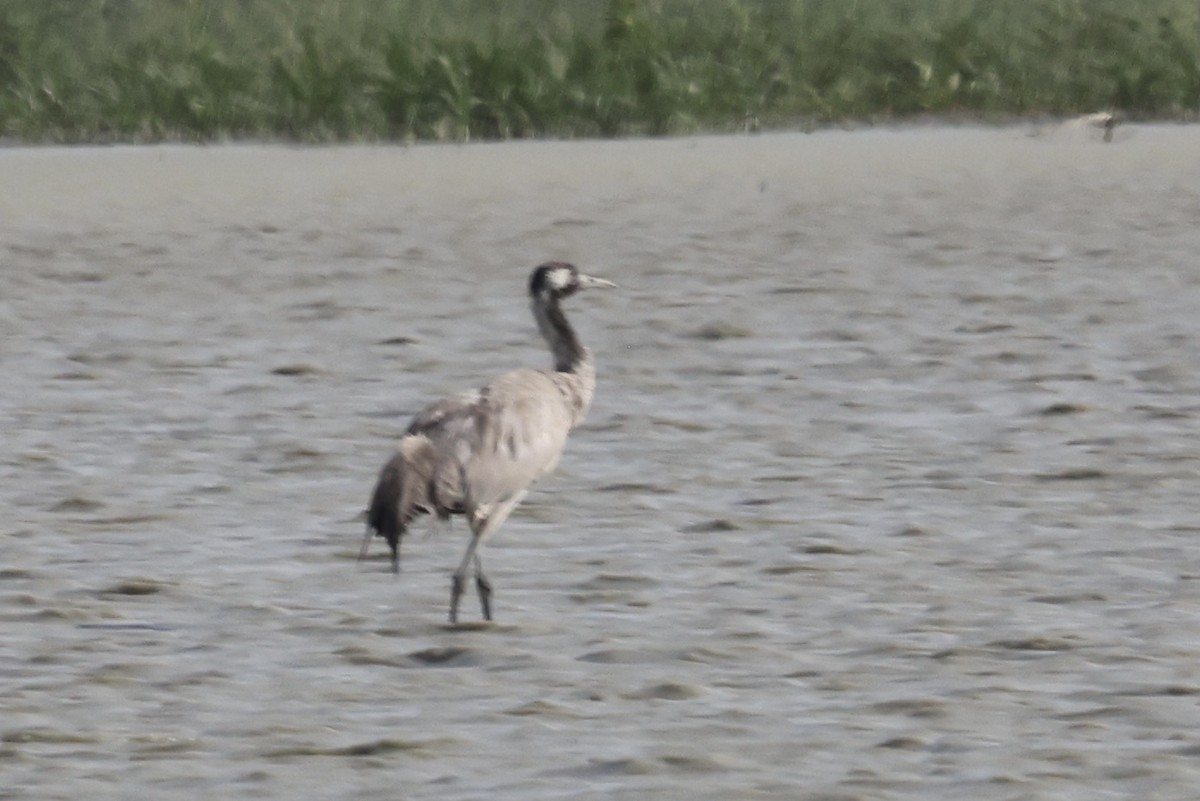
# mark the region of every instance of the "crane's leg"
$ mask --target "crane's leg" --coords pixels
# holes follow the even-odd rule
[[[492,621],[491,606],[492,586],[490,582],[484,574],[480,557],[476,552],[475,561],[475,579],[483,616],[485,620]]]
[[[473,532],[465,554],[462,561],[452,576],[451,601],[449,615],[451,624],[456,624],[459,601],[464,591],[465,575],[475,557],[476,552],[480,544],[481,538],[479,534]]]
[[[367,555],[371,543],[376,533],[368,526],[359,552],[358,561],[362,561]],[[391,567],[393,574],[398,574],[399,570],[399,556],[398,547],[391,547]]]
[[[368,553],[371,542],[375,534],[374,530],[368,525],[366,529],[366,533],[361,546],[358,558],[358,562],[364,559]]]
[[[473,563],[475,567],[476,586],[479,593],[484,619],[492,621],[491,600],[493,593],[491,584],[484,574],[479,554],[483,541],[502,525],[512,511],[527,493],[522,491],[490,508],[483,506],[472,509],[467,514],[472,532],[472,538],[462,559],[452,578],[450,614],[450,623],[457,623],[458,603],[464,591],[467,574]]]

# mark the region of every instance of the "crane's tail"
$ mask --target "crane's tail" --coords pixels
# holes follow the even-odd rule
[[[419,515],[430,511],[430,483],[433,472],[433,454],[430,441],[422,435],[407,435],[400,442],[395,453],[383,467],[375,487],[367,514],[367,532],[360,550],[360,559],[364,557],[373,536],[383,536],[391,551],[393,573],[399,572],[399,553],[400,543],[410,523]]]

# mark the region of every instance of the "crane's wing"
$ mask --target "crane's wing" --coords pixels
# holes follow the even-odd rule
[[[428,437],[438,458],[433,477],[435,495],[439,506],[489,506],[511,499],[557,465],[573,421],[571,408],[562,390],[548,373],[527,369],[510,372],[480,390],[441,400],[427,407],[410,423],[409,432]]]
[[[436,440],[443,432],[452,431],[457,420],[470,415],[474,407],[480,400],[482,390],[473,390],[457,395],[444,398],[428,405],[413,418],[407,430],[407,434],[422,434]]]
[[[454,461],[455,444],[466,424],[474,415],[481,396],[481,390],[472,390],[459,395],[447,397],[429,404],[416,415],[410,423],[403,441],[414,440],[427,443],[424,451],[428,458],[427,468],[422,471],[423,493],[430,511],[442,516],[463,512],[464,496],[461,471]]]
[[[500,502],[528,489],[533,482],[555,468],[562,454],[573,420],[566,398],[557,385],[544,371],[520,370],[507,374],[488,387],[481,400],[475,420],[474,440],[469,456],[463,460],[467,492],[475,504]]]

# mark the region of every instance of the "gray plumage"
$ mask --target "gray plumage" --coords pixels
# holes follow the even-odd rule
[[[444,520],[457,513],[466,516],[472,536],[462,560],[453,575],[449,619],[454,623],[467,572],[473,565],[484,618],[491,620],[491,586],[484,574],[480,557],[481,546],[502,524],[536,480],[556,467],[571,429],[584,420],[595,390],[595,372],[590,352],[582,346],[560,307],[560,301],[583,288],[616,286],[610,282],[581,274],[572,264],[552,262],[537,267],[530,276],[529,290],[535,319],[555,358],[554,370],[518,369],[503,375],[482,388],[437,401],[418,413],[380,474],[368,512],[368,529],[362,552],[375,534],[384,538],[391,549],[393,571],[398,571],[400,543],[409,525],[420,515],[433,514]]]

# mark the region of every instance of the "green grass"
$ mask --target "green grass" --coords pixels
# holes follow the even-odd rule
[[[1003,119],[1024,115],[1065,115],[1111,108],[1136,118],[1192,119],[1200,108],[1200,5],[1194,0],[669,0],[505,0],[4,0],[0,5],[0,138],[25,142],[107,142],[247,138],[301,141],[471,139],[651,135],[829,124],[849,120],[894,120],[933,114]]]

